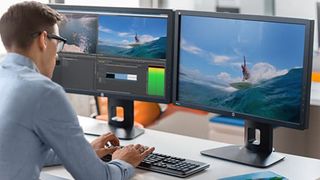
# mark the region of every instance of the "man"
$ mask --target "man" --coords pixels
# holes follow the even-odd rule
[[[246,64],[246,60],[244,55],[244,63],[245,64],[241,65],[243,77],[242,81],[245,81],[249,79],[250,77],[250,75],[249,70]]]
[[[134,169],[154,148],[145,148],[141,145],[129,145],[119,150],[119,140],[111,133],[100,136],[90,144],[86,141],[76,115],[66,98],[62,87],[51,81],[56,60],[57,52],[61,51],[65,42],[64,38],[60,37],[57,23],[62,19],[60,14],[43,4],[36,2],[24,2],[11,6],[8,10],[0,19],[0,32],[3,43],[8,53],[0,64],[0,179],[38,179],[42,166],[62,163],[75,179],[91,180],[96,179],[128,179],[133,175]],[[105,163],[99,159],[109,153],[113,153],[113,160],[109,163]],[[113,147],[105,147],[108,142]]]

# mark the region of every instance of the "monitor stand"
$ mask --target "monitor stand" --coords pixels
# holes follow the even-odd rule
[[[144,133],[144,129],[134,127],[134,104],[133,100],[127,100],[111,98],[108,98],[108,118],[109,116],[108,124],[104,125],[98,124],[98,123],[94,126],[87,127],[84,129],[85,133],[85,134],[94,135],[101,135],[110,132],[114,133],[119,139],[126,140],[134,139],[136,137]],[[124,112],[124,116],[120,119],[117,115],[116,110],[117,107],[122,107]]]
[[[273,129],[272,125],[256,122],[249,121],[245,120],[245,146],[241,146],[235,145],[218,148],[201,151],[201,154],[204,155],[221,159],[243,164],[256,167],[263,168],[268,167],[284,159],[284,155],[274,152],[273,151]],[[260,130],[260,143],[257,143],[257,137],[256,130]]]

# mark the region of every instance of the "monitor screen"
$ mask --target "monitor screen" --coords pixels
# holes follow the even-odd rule
[[[119,8],[92,7],[74,6],[50,5],[65,16],[65,20],[59,24],[60,35],[68,40],[59,56],[59,61],[54,73],[53,80],[60,84],[69,92],[93,95],[109,96],[127,99],[161,102],[171,102],[172,66],[173,13],[171,10],[151,9]]]
[[[311,68],[310,63],[311,62],[309,49],[310,43],[309,25],[303,21],[295,21],[287,19],[253,16],[225,15],[215,13],[207,14],[186,13],[179,16],[177,63],[177,75],[175,97],[176,104],[202,109],[226,115],[273,124],[304,129],[307,113],[310,84],[307,80]]]

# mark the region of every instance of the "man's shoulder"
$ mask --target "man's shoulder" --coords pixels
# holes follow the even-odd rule
[[[21,77],[23,80],[24,87],[25,86],[32,89],[32,90],[40,95],[41,94],[47,93],[53,91],[59,92],[63,92],[63,88],[58,84],[52,81],[52,80],[45,76],[39,73],[27,73],[21,76]]]

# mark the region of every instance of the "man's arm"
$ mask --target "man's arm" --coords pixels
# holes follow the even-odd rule
[[[47,145],[52,148],[61,161],[64,166],[72,175],[76,179],[129,179],[134,173],[134,169],[132,165],[120,160],[112,161],[106,164],[98,158],[92,147],[87,141],[80,126],[76,115],[66,98],[63,90],[58,86],[47,91],[41,98],[39,109],[40,116],[35,119],[35,131],[42,141]]]

